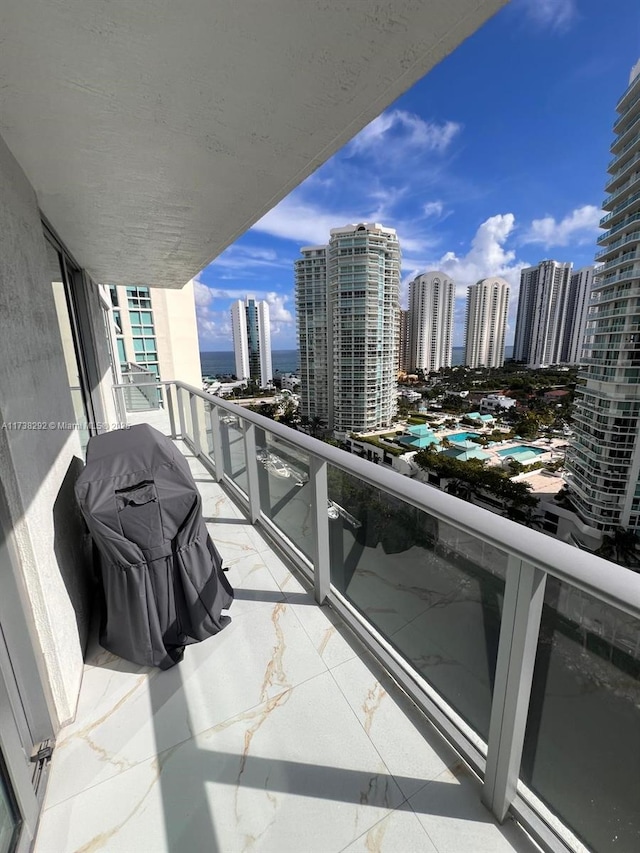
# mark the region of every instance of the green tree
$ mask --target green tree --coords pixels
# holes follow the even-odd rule
[[[610,532],[604,535],[601,545],[595,552],[597,555],[623,566],[634,569],[637,572],[639,565],[639,561],[638,546],[640,543],[636,533],[623,527],[617,527]]]

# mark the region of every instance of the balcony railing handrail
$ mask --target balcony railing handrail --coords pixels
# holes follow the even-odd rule
[[[640,620],[640,575],[588,552],[580,550],[482,508],[472,505],[442,491],[417,482],[394,471],[388,471],[312,437],[181,381],[170,381],[157,384],[173,385],[282,439],[314,457],[345,471],[401,500],[454,526],[473,536],[541,569],[551,575]]]

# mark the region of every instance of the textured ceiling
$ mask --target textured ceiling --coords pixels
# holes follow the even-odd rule
[[[4,0],[0,8],[0,132],[36,191],[43,212],[77,260],[98,282],[180,287],[225,248],[507,1],[501,0],[179,0]]]

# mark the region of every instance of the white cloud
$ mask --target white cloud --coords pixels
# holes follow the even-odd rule
[[[521,5],[524,9],[528,18],[539,27],[557,30],[565,30],[577,16],[576,0],[520,0]]]
[[[354,222],[367,221],[367,216],[358,216],[353,213],[339,213],[324,209],[313,203],[301,200],[299,193],[293,193],[281,202],[254,225],[252,230],[267,233],[273,236],[311,244],[325,245],[328,241],[330,229]]]
[[[271,324],[290,324],[294,322],[293,314],[285,307],[285,303],[289,301],[289,296],[272,292],[268,292],[265,298],[269,305],[270,317]]]
[[[213,298],[213,294],[211,289],[197,280],[194,280],[194,296],[196,307],[201,308],[210,304]]]
[[[432,217],[439,218],[442,216],[444,209],[444,205],[442,201],[436,200],[423,205],[423,212],[425,217]]]
[[[426,121],[415,114],[404,110],[394,109],[382,113],[361,131],[349,144],[349,153],[369,152],[373,149],[381,147],[388,154],[390,145],[395,144],[403,148],[414,148],[423,151],[444,152],[461,129],[461,125],[450,120],[440,123],[433,121]]]
[[[540,243],[546,248],[554,246],[566,246],[572,243],[582,243],[593,240],[598,230],[598,224],[602,213],[595,205],[585,205],[576,209],[559,221],[551,216],[533,220],[530,227],[523,237],[521,242],[528,243]]]
[[[477,230],[471,242],[469,250],[466,254],[459,255],[452,251],[448,251],[439,257],[405,258],[403,265],[406,274],[403,279],[402,292],[402,304],[406,304],[406,295],[408,284],[417,274],[433,270],[440,270],[452,278],[456,286],[456,345],[463,343],[459,336],[462,332],[467,292],[467,287],[486,277],[498,276],[503,278],[511,285],[509,323],[512,329],[514,324],[521,269],[530,263],[517,259],[515,251],[506,248],[506,243],[513,234],[515,227],[515,216],[511,213],[494,215],[484,221]]]

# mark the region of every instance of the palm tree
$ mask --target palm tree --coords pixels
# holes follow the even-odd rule
[[[319,432],[323,430],[325,425],[325,421],[319,416],[314,416],[310,421],[311,436],[317,437]]]
[[[511,520],[531,528],[542,528],[542,523],[540,517],[535,515],[531,507],[519,505],[518,503],[512,503],[505,508],[505,517]]]
[[[614,530],[604,535],[600,546],[595,552],[597,555],[623,566],[637,571],[639,566],[639,556],[637,548],[639,541],[638,537],[636,533],[623,527],[616,527]]]
[[[458,479],[454,479],[449,482],[445,490],[450,494],[462,500],[473,503],[473,499],[476,494],[476,492],[471,483],[467,481]]]

